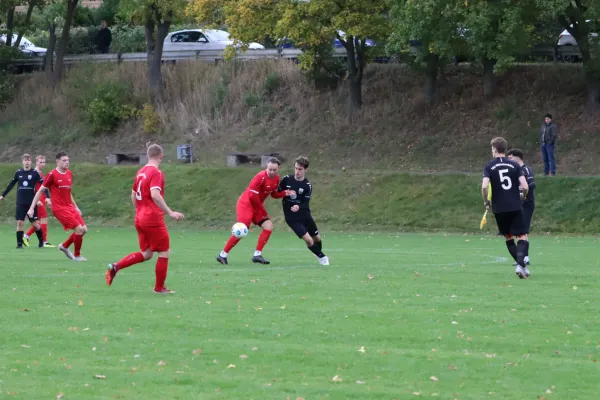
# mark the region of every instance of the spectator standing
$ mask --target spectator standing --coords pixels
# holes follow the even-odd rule
[[[553,122],[551,114],[546,114],[540,132],[540,141],[542,157],[544,165],[544,174],[547,175],[555,176],[556,172],[555,149],[555,144],[558,134],[558,128],[557,123]]]
[[[101,22],[101,27],[97,34],[96,41],[97,46],[100,53],[108,53],[109,51],[112,40],[112,35],[111,30],[107,27],[107,23],[104,19]]]

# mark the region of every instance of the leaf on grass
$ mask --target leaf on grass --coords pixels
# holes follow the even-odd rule
[[[255,308],[256,311],[259,311],[263,309],[260,307]]]
[[[454,365],[448,365],[448,369],[451,370],[455,370],[458,368]]]
[[[229,369],[237,367],[233,364],[229,364],[227,367]]]
[[[362,346],[357,350],[360,352],[364,354],[366,351],[365,347],[363,346]]]
[[[420,272],[414,271],[414,275],[417,276],[422,276],[422,274],[418,273]]]
[[[31,346],[24,344],[22,344],[21,347],[26,348],[30,348]]]
[[[421,392],[412,392],[412,394],[416,396],[420,396],[421,394]]]
[[[106,379],[106,376],[104,375],[95,375],[94,378],[97,379]]]
[[[96,351],[96,347],[94,347],[93,346],[92,351]]]
[[[28,312],[30,310],[26,308],[22,311]]]
[[[306,400],[302,397],[297,397],[296,400]]]
[[[76,327],[69,327],[68,330],[71,331],[77,331],[78,328]]]
[[[251,279],[250,281],[251,283],[255,283],[259,280],[255,279]]]
[[[87,327],[82,330],[84,331],[89,331],[90,329],[91,328]]]
[[[193,351],[193,355],[197,355],[201,353],[202,353],[202,349],[196,349],[194,350]]]
[[[436,376],[432,376],[431,375],[430,380],[436,382],[440,380],[436,377]]]
[[[78,306],[83,306],[84,304],[82,300],[78,300]]]
[[[567,331],[568,336],[569,335],[572,334],[572,331]]]
[[[369,280],[373,280],[375,278],[370,274],[367,275],[367,276]]]
[[[494,354],[490,354],[486,353],[485,356],[487,358],[495,358],[496,356],[495,352]]]
[[[364,381],[357,380],[356,383],[359,384],[366,384],[366,382]]]
[[[258,347],[254,347],[253,346],[252,351],[257,351],[258,349]]]
[[[342,378],[337,375],[333,377],[332,380],[334,382],[342,382],[343,380]]]
[[[210,305],[212,302],[213,301],[206,301],[205,303]]]
[[[247,355],[243,355],[245,354],[241,355],[238,357],[241,359],[247,359],[250,357]]]
[[[159,361],[157,365],[162,366],[167,365],[167,362],[162,360],[160,361]]]
[[[551,394],[552,392],[552,390],[551,389],[547,389],[546,392],[546,394]]]
[[[452,321],[453,326],[454,325],[458,324],[458,322],[456,321]]]
[[[58,400],[62,399],[64,396],[65,395],[61,392],[60,391],[57,395],[56,399],[57,397],[57,400]]]
[[[286,305],[284,305],[279,308],[284,309],[286,308]]]
[[[579,288],[577,286],[573,286],[573,290],[577,290]]]

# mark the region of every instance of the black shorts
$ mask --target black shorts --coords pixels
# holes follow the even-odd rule
[[[523,226],[527,234],[530,232],[530,227],[533,213],[535,209],[535,205],[532,201],[531,203],[527,203],[523,204]]]
[[[38,206],[34,207],[34,212],[33,217],[30,218],[27,214],[29,210],[30,206],[22,204],[18,204],[16,207],[16,216],[15,216],[17,221],[24,221],[27,217],[31,223],[32,222],[38,220],[38,216],[37,207]]]
[[[510,235],[515,236],[525,235],[527,233],[524,226],[523,217],[523,213],[523,210],[513,211],[494,214],[497,224],[498,229],[501,235],[504,236]]]
[[[300,239],[307,233],[312,237],[317,236],[319,232],[316,224],[312,216],[308,215],[308,216],[296,218],[285,218],[286,222],[289,226]]]

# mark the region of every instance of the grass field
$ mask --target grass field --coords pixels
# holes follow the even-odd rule
[[[491,236],[324,233],[324,249],[331,259],[330,267],[319,266],[316,260],[290,232],[275,233],[264,253],[273,263],[262,267],[249,261],[257,236],[255,230],[232,251],[228,267],[213,261],[228,232],[172,231],[172,255],[167,285],[178,292],[170,296],[152,294],[154,263],[139,264],[120,273],[110,289],[104,282],[105,265],[136,249],[136,237],[131,229],[92,229],[83,244],[87,263],[70,262],[56,249],[13,249],[14,232],[7,227],[0,230],[4,292],[0,316],[4,328],[0,345],[0,398],[125,399],[393,399],[418,398],[461,399],[596,399],[600,337],[600,319],[597,309],[597,288],[600,278],[597,237],[535,237],[531,243],[532,277],[524,281],[515,277],[502,240]],[[54,243],[65,234],[54,228],[48,236]]]

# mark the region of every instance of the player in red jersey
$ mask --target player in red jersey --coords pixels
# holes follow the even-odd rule
[[[46,208],[46,204],[51,205],[51,201],[49,197],[47,197],[45,191],[37,205],[38,216],[41,227],[43,238],[44,243],[44,247],[56,247],[47,242],[48,214]],[[46,157],[43,155],[38,155],[36,158],[36,164],[35,169],[43,179],[44,178],[43,171],[46,165]],[[23,238],[23,244],[28,247],[28,240],[31,235],[35,232],[35,227],[32,223],[32,225],[26,233]],[[38,183],[36,186],[36,191],[38,191],[42,184]]]
[[[262,255],[262,251],[268,241],[273,229],[273,224],[263,204],[266,198],[270,196],[277,199],[295,194],[295,191],[287,190],[277,192],[280,179],[278,173],[280,165],[280,161],[276,158],[271,158],[268,163],[266,169],[260,172],[253,178],[248,187],[241,195],[238,200],[236,208],[237,218],[237,222],[243,223],[249,228],[251,223],[262,228],[252,260],[253,263],[269,264],[270,262],[264,259]],[[216,258],[219,263],[224,264],[228,264],[227,258],[228,254],[231,250],[241,239],[231,236],[227,242],[223,250]]]
[[[164,213],[176,220],[183,220],[184,214],[172,211],[167,205],[164,199],[164,173],[159,169],[163,156],[163,150],[159,145],[155,144],[148,147],[147,153],[148,163],[137,173],[132,187],[131,200],[136,211],[134,224],[138,234],[140,252],[132,253],[115,263],[111,263],[106,274],[106,282],[110,287],[118,271],[131,266],[152,259],[154,251],[158,253],[158,257],[155,268],[156,280],[154,292],[167,294],[176,292],[166,288],[164,284],[166,279],[168,267],[170,244],[170,237],[164,219]]]
[[[46,189],[49,190],[52,200],[52,211],[57,220],[61,223],[65,231],[73,230],[74,231],[65,242],[59,245],[59,250],[63,252],[67,258],[77,261],[87,261],[81,254],[81,250],[83,241],[83,237],[87,232],[87,228],[72,194],[73,177],[72,173],[69,169],[69,156],[64,152],[59,152],[56,156],[56,168],[47,174],[42,185],[34,198],[27,215],[33,216],[36,207]],[[74,255],[68,248],[74,243]]]

